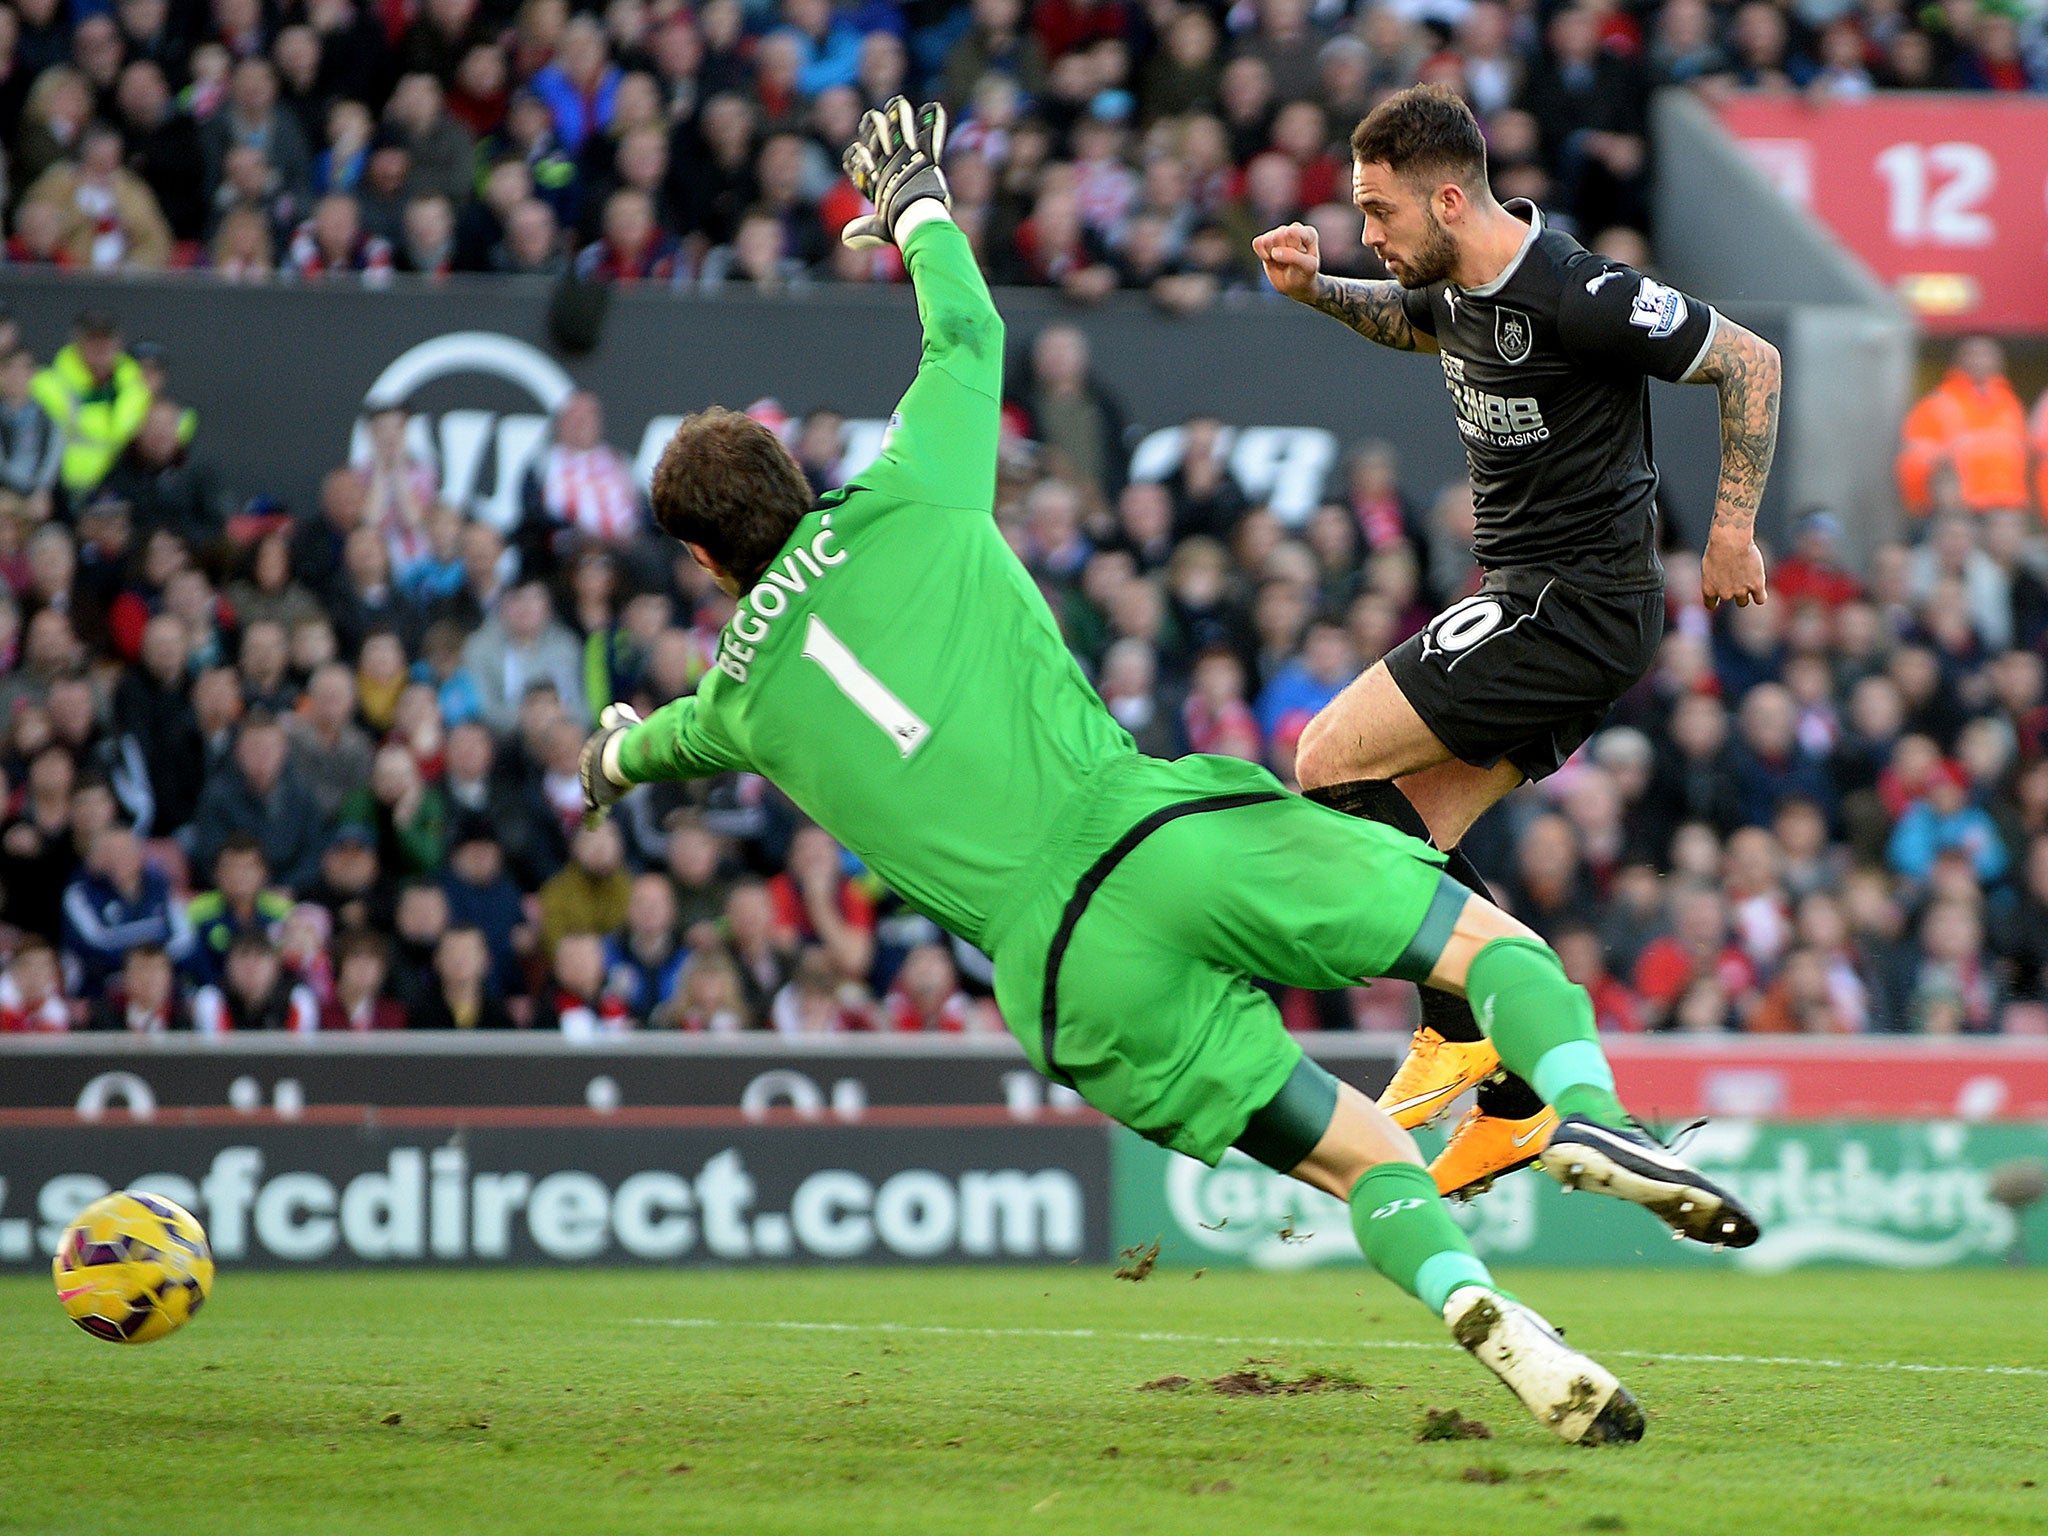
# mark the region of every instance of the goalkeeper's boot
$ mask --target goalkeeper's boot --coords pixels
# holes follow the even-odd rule
[[[1464,1115],[1429,1169],[1443,1197],[1466,1200],[1489,1189],[1496,1178],[1536,1163],[1559,1120],[1554,1110],[1545,1105],[1535,1116],[1519,1119],[1491,1115],[1475,1105]]]
[[[1720,1247],[1745,1248],[1755,1243],[1761,1233],[1754,1217],[1738,1199],[1637,1126],[1614,1128],[1579,1115],[1569,1115],[1557,1126],[1540,1158],[1545,1169],[1568,1189],[1589,1189],[1644,1206],[1672,1229],[1674,1236]]]
[[[1417,1129],[1444,1115],[1458,1095],[1476,1086],[1501,1068],[1498,1055],[1490,1041],[1451,1041],[1426,1024],[1415,1031],[1408,1052],[1376,1104],[1404,1129]]]
[[[1546,1429],[1571,1444],[1629,1443],[1641,1440],[1646,1423],[1640,1404],[1609,1370],[1568,1346],[1558,1332],[1526,1304],[1476,1285],[1458,1289],[1446,1303],[1443,1316],[1457,1342],[1507,1385]]]

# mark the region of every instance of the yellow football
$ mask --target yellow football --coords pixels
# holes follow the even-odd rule
[[[153,1193],[118,1191],[90,1204],[65,1231],[51,1266],[59,1299],[67,1315],[83,1330],[110,1343],[148,1343],[174,1332],[197,1314],[210,1293],[214,1267],[205,1233],[198,1220],[176,1203]]]

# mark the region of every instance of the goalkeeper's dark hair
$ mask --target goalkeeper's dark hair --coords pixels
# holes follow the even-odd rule
[[[1485,141],[1472,111],[1458,95],[1441,84],[1425,84],[1400,90],[1377,105],[1353,131],[1351,145],[1354,158],[1362,164],[1385,164],[1406,181],[1455,182],[1470,192],[1487,186]]]
[[[773,431],[741,413],[714,406],[683,420],[663,453],[652,478],[651,501],[655,521],[673,538],[701,546],[746,589],[755,584],[814,503],[813,492],[800,467]]]

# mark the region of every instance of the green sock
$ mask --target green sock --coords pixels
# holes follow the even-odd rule
[[[1427,1170],[1413,1163],[1383,1163],[1370,1168],[1357,1182],[1349,1198],[1353,1228],[1363,1253],[1376,1270],[1440,1316],[1450,1294],[1464,1286],[1475,1285],[1497,1292],[1499,1288],[1447,1211]]]
[[[1480,1024],[1510,1071],[1528,1081],[1561,1115],[1578,1114],[1603,1124],[1621,1126],[1631,1123],[1615,1093],[1614,1075],[1599,1045],[1590,998],[1584,989],[1569,982],[1554,951],[1536,941],[1501,937],[1485,945],[1469,965],[1466,993]]]

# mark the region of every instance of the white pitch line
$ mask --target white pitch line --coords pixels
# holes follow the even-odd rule
[[[1159,1331],[1119,1332],[1090,1329],[1006,1328],[787,1320],[736,1320],[701,1318],[637,1318],[624,1320],[631,1325],[683,1328],[745,1328],[786,1331],[901,1334],[1003,1338],[1031,1338],[1202,1344],[1429,1351],[1449,1349],[1456,1345],[1431,1341],[1362,1338],[1338,1339],[1268,1336],[1221,1336]],[[1961,1374],[2048,1378],[2048,1367],[1946,1364],[1896,1361],[1850,1361],[1822,1358],[1608,1349],[1603,1354],[1677,1363],[1754,1365],[1930,1374]]]

